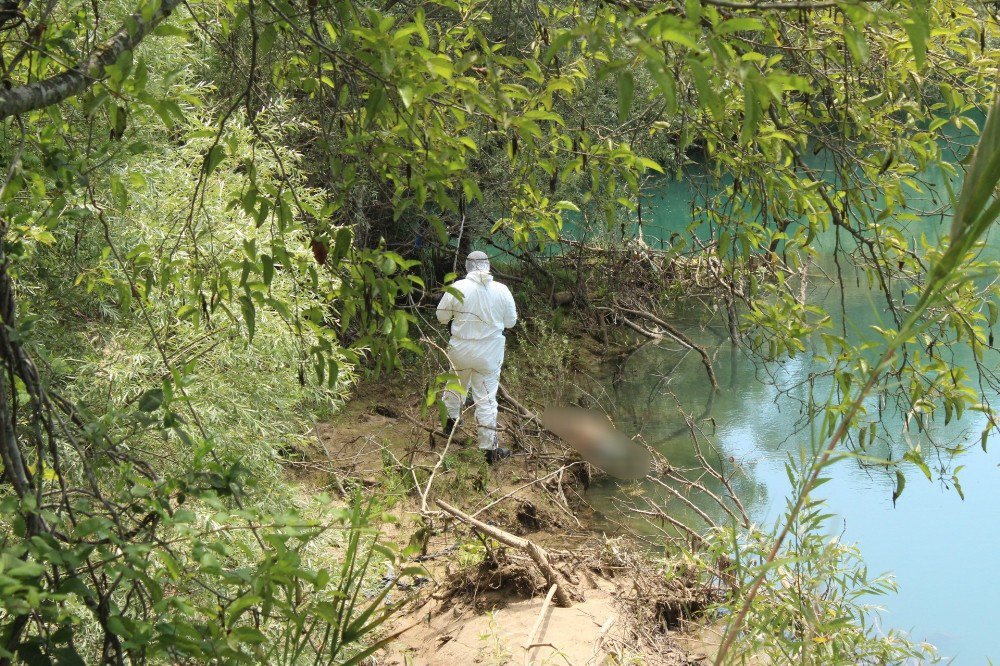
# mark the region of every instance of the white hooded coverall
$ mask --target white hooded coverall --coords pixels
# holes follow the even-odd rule
[[[487,450],[496,448],[497,393],[501,366],[504,358],[505,338],[502,331],[515,325],[517,316],[515,304],[509,289],[504,285],[494,281],[489,271],[489,264],[485,253],[471,253],[466,265],[469,271],[464,279],[456,281],[452,286],[465,297],[461,300],[447,292],[437,306],[436,315],[442,325],[452,321],[450,341],[447,350],[447,356],[465,391],[470,392],[473,398],[478,429],[478,447]],[[446,389],[442,398],[450,418],[455,419],[459,417],[464,400],[460,393]]]

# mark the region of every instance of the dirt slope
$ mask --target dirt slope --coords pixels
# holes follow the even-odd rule
[[[505,664],[591,666],[606,664],[643,664],[668,666],[707,663],[705,653],[694,637],[686,637],[686,649],[680,648],[677,639],[684,635],[664,635],[659,650],[643,644],[634,633],[633,619],[618,598],[621,591],[614,582],[598,578],[597,587],[586,591],[584,601],[565,609],[549,603],[542,616],[544,601],[542,596],[513,602],[486,613],[479,612],[470,605],[433,601],[399,622],[403,623],[420,622],[393,645],[392,654],[385,663],[397,666],[455,666],[463,664],[501,665]]]

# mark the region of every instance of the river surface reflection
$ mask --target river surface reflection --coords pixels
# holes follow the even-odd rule
[[[1000,638],[994,601],[1000,597],[1000,452],[1000,437],[992,434],[985,453],[978,445],[984,422],[977,413],[947,427],[933,426],[929,435],[939,442],[960,441],[973,447],[957,460],[941,459],[943,466],[965,465],[958,476],[965,495],[964,502],[950,483],[927,479],[916,467],[908,468],[906,489],[894,507],[891,497],[895,480],[879,468],[869,468],[848,459],[831,469],[832,480],[818,491],[836,517],[830,524],[831,533],[842,533],[845,541],[858,543],[872,573],[892,572],[900,587],[899,593],[877,600],[884,608],[881,625],[910,632],[912,638],[933,643],[944,657],[955,657],[955,664],[982,664],[1000,657]],[[723,457],[731,457],[739,470],[739,490],[755,522],[770,523],[780,516],[790,484],[783,468],[789,454],[811,446],[803,415],[803,403],[808,399],[810,374],[825,368],[812,357],[824,351],[819,347],[795,358],[765,366],[741,351],[732,352],[724,330],[704,331],[693,321],[674,320],[687,326],[688,334],[716,351],[716,366],[722,388],[701,423]],[[704,411],[709,390],[699,358],[671,341],[645,347],[632,356],[614,379],[604,381],[605,403],[619,427],[631,435],[639,433],[677,466],[694,464],[692,445],[679,409],[698,415]],[[846,279],[842,310],[841,291],[821,276],[836,274],[830,257],[823,256],[809,284],[810,301],[823,307],[839,322],[845,314],[852,337],[871,339],[870,325],[880,322],[884,308],[879,295],[869,290],[865,280]],[[887,406],[882,413],[882,432],[873,454],[898,458],[908,445],[930,446],[927,435],[905,432],[902,417]],[[674,192],[661,191],[651,207],[665,224],[654,236],[668,235],[669,227],[684,226],[668,220],[689,217],[690,191]],[[592,488],[591,497],[598,507],[608,507],[623,488],[613,481]],[[811,382],[816,399],[823,402],[831,387],[822,377]],[[943,233],[947,220],[924,222],[924,232]],[[984,362],[995,371],[998,359],[987,355]],[[954,362],[971,365],[970,358],[957,355]],[[872,414],[878,414],[877,398],[868,404]],[[992,404],[1000,404],[1000,396],[988,395]]]

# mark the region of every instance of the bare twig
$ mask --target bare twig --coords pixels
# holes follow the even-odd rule
[[[553,471],[543,476],[522,485],[477,510],[471,514],[473,518],[496,505],[512,497],[521,491],[531,486],[546,480],[556,475],[577,464],[585,464],[585,461],[574,461],[574,462],[564,465]]]

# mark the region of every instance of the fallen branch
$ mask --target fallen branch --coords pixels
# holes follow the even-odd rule
[[[701,518],[710,528],[717,528],[718,526],[713,519],[690,499],[668,484],[649,474],[646,478],[668,492],[685,505]],[[719,502],[725,509],[725,504]],[[695,485],[690,483],[687,485]]]
[[[615,617],[610,615],[602,626],[594,643],[591,656],[587,663],[587,666],[596,663],[600,650],[605,639],[615,622]]]
[[[632,506],[626,507],[629,512],[647,517],[655,517],[670,524],[681,532],[687,534],[691,539],[692,543],[699,545],[703,545],[707,542],[700,534],[679,520],[666,513],[660,506],[650,503],[651,509],[647,510]]]
[[[622,317],[621,320],[629,327],[650,340],[662,340],[663,336],[648,330],[640,326],[626,317]]]
[[[714,390],[718,390],[719,386],[709,354],[705,348],[695,343],[677,328],[653,314],[648,312],[618,306],[621,311],[644,319],[656,325],[666,331],[672,337],[683,345],[697,352],[701,357]]]
[[[555,597],[557,605],[561,607],[571,607],[574,601],[582,600],[582,596],[549,562],[547,552],[536,544],[524,538],[516,536],[498,528],[482,522],[439,499],[435,499],[436,503],[442,510],[472,527],[481,533],[490,537],[503,544],[520,550],[525,553],[534,561],[549,584],[557,586]]]
[[[744,528],[749,529],[751,522],[748,514],[738,495],[732,486],[730,480],[721,471],[717,471],[708,461],[702,452],[694,422],[686,413],[684,417],[690,431],[696,457],[705,471],[723,485],[729,497],[738,509],[740,514],[740,521]],[[732,511],[717,497],[717,502],[722,506],[732,515]],[[703,488],[703,492],[709,492],[707,488]],[[722,459],[720,455],[720,468]]]
[[[535,479],[520,486],[509,492],[503,496],[478,509],[471,516],[473,518],[503,501],[512,497],[522,490],[536,484],[546,480],[577,464],[585,464],[584,460],[572,462],[562,466],[554,471]]]
[[[554,583],[550,588],[543,602],[537,619],[523,647],[526,651],[524,661],[526,666],[530,666],[531,661],[530,656],[531,651],[535,645],[535,641],[536,635],[545,617],[552,599],[559,586]]]
[[[520,412],[522,416],[536,422],[540,425],[541,421],[538,415],[523,405],[510,395],[503,385],[499,385],[498,390],[499,393],[502,398],[513,406]]]

